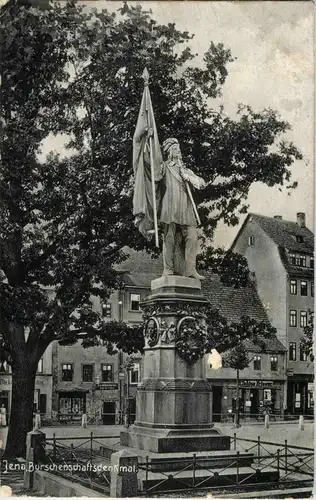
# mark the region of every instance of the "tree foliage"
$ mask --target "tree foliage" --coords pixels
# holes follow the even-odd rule
[[[228,367],[237,370],[242,370],[248,367],[250,363],[250,359],[249,354],[247,350],[244,345],[245,344],[240,343],[233,348],[226,352],[222,358],[222,363],[224,367]]]
[[[303,331],[303,335],[301,338],[301,346],[305,351],[312,361],[314,360],[314,311],[310,310],[308,312],[308,320],[307,324],[304,328]]]

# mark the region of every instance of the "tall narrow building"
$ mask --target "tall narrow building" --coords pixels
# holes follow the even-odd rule
[[[314,234],[306,227],[305,214],[300,212],[295,222],[283,220],[281,216],[268,217],[252,213],[248,214],[231,247],[233,251],[241,254],[246,257],[257,286],[257,291],[271,322],[276,329],[278,338],[287,349],[287,365],[286,372],[287,376],[286,393],[284,399],[287,411],[291,414],[312,413],[313,409],[313,364],[309,356],[301,345],[301,339],[309,318],[309,311],[313,311],[314,297]]]

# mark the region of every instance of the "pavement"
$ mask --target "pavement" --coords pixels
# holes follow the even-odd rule
[[[300,430],[297,421],[271,423],[269,429],[265,428],[263,423],[251,423],[245,422],[241,424],[241,427],[236,429],[232,424],[215,423],[215,427],[219,429],[223,434],[233,436],[235,432],[237,437],[257,440],[258,436],[264,441],[268,441],[276,443],[283,443],[286,438],[289,445],[308,447],[312,448],[314,445],[314,423],[309,421],[304,423],[304,430]],[[120,432],[124,430],[124,426],[116,425],[89,425],[86,429],[80,426],[66,425],[64,426],[57,426],[43,427],[41,430],[45,433],[47,438],[52,438],[55,432],[56,438],[67,438],[67,444],[81,444],[81,440],[77,439],[72,440],[71,438],[81,438],[88,441],[92,431],[94,439],[102,436],[102,442],[107,438],[112,444],[119,441]],[[2,441],[2,446],[5,447],[7,432],[7,428],[0,428],[0,438]]]

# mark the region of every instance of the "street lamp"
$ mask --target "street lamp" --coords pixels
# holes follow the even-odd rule
[[[134,363],[132,358],[127,358],[124,365],[126,376],[126,388],[125,407],[124,424],[126,428],[128,428],[130,424],[130,376],[130,372],[132,371]]]

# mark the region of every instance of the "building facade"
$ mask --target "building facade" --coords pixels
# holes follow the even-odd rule
[[[53,385],[52,380],[52,351],[53,347],[51,344],[46,350],[43,356],[39,361],[38,366],[35,384],[34,401],[34,411],[39,410],[42,416],[43,421],[50,421],[52,416],[52,389]],[[3,403],[7,411],[7,415],[9,416],[11,408],[12,390],[12,377],[11,368],[5,360],[0,363],[0,407]]]
[[[291,414],[306,414],[313,413],[313,364],[309,356],[301,345],[301,339],[309,317],[309,311],[313,311],[314,305],[314,235],[306,226],[304,213],[298,213],[296,222],[282,220],[282,216],[268,217],[255,214],[249,214],[231,246],[232,250],[245,256],[256,281],[257,291],[272,324],[276,327],[278,338],[287,349],[286,370],[287,382],[285,386],[284,403],[287,412]]]
[[[239,371],[239,408],[241,417],[256,419],[263,418],[264,413],[268,412],[276,417],[283,416],[284,402],[284,390],[286,379],[286,349],[275,336],[264,340],[264,349],[248,340],[243,343],[248,351],[249,367]],[[235,289],[223,285],[218,276],[212,275],[209,280],[205,280],[202,287],[205,295],[213,307],[219,310],[229,321],[238,322],[242,316],[247,316],[260,322],[268,320],[266,312],[259,298],[254,281],[250,282],[245,288]],[[237,371],[224,366],[222,368],[214,369],[209,355],[206,359],[206,375],[212,385],[213,397],[213,421],[226,421],[232,418],[235,412],[237,396]]]
[[[53,348],[53,396],[52,401],[53,419],[63,423],[74,422],[80,423],[83,412],[87,414],[89,423],[109,425],[123,422],[123,418],[127,411],[127,404],[129,404],[130,421],[135,420],[135,397],[136,387],[140,377],[140,358],[134,357],[132,369],[128,371],[124,368],[125,355],[120,352],[114,355],[107,354],[105,348],[101,346],[83,348],[80,340],[77,344],[69,346],[61,346],[55,341]]]
[[[106,424],[123,423],[127,417],[131,424],[135,419],[136,413],[136,389],[141,377],[141,355],[128,356],[120,351],[113,355],[108,354],[105,347],[99,346],[83,348],[80,341],[73,345],[63,346],[55,342],[53,346],[53,394],[52,398],[53,418],[61,422],[65,421],[78,422],[81,418],[83,412],[87,413],[88,422]],[[162,270],[161,263],[155,260],[150,261],[150,257],[144,252],[129,251],[131,258],[121,264],[119,269],[124,288],[114,292],[106,303],[101,303],[97,298],[93,298],[93,309],[103,315],[104,321],[117,320],[126,322],[130,324],[142,324],[142,317],[140,303],[150,292],[150,281],[160,275]],[[131,366],[128,370],[126,364],[127,359],[131,359]]]

